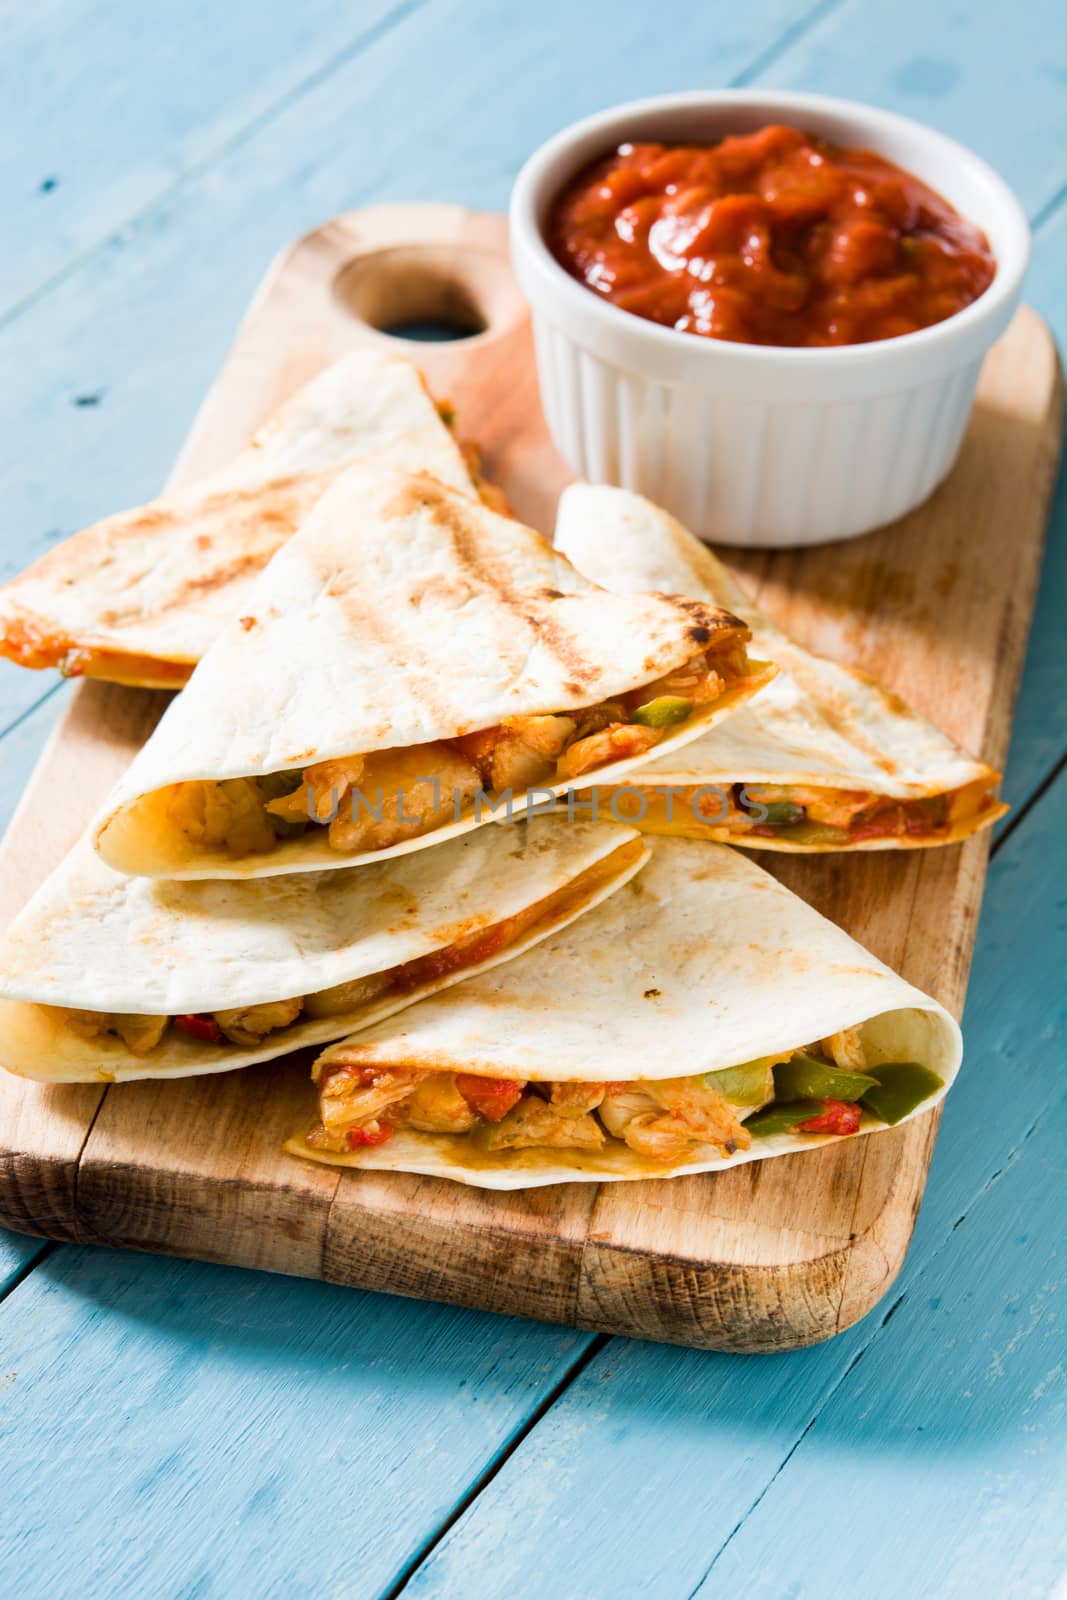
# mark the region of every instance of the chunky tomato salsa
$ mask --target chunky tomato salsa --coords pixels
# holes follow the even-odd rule
[[[683,332],[739,342],[778,346],[831,346],[871,342],[909,333],[945,320],[978,298],[994,278],[995,261],[984,233],[917,178],[869,151],[838,147],[790,126],[772,125],[750,135],[729,137],[710,147],[627,143],[580,173],[557,199],[549,220],[549,245],[568,272],[623,309]]]

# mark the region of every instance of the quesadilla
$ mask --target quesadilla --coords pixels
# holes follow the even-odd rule
[[[270,884],[251,882],[165,883],[116,875],[83,840],[43,885],[0,942],[0,1063],[14,1074],[52,1081],[118,1081],[227,1071],[333,1039],[528,949],[618,889],[647,859],[648,847],[632,829],[568,823],[565,816],[539,818],[526,825],[485,828],[426,854],[339,873],[294,875]]]
[[[279,409],[228,466],[191,486],[92,525],[65,541],[0,590],[0,654],[29,668],[57,667],[68,676],[88,676],[148,687],[173,688],[183,684],[224,624],[244,610],[245,598],[256,576],[302,521],[340,471],[368,454],[409,470],[427,470],[460,493],[475,494],[472,469],[415,367],[386,354],[362,351],[337,361]]]
[[[569,1181],[653,1178],[714,1171],[898,1124],[937,1103],[958,1071],[962,1048],[958,1025],[935,1001],[913,988],[747,858],[720,845],[661,838],[644,870],[596,910],[518,959],[330,1046],[314,1066],[319,1118],[285,1144],[290,1153],[329,1164],[428,1174],[487,1188],[507,1189]]]
[[[793,641],[757,607],[709,549],[663,511],[635,494],[620,489],[575,485],[561,496],[556,538],[559,547],[587,577],[621,592],[667,587],[728,608],[751,627],[753,652],[775,661],[780,669],[773,682],[725,723],[676,754],[655,757],[627,780],[633,792],[614,809],[644,831],[714,839],[754,848],[802,852],[915,848],[954,843],[991,824],[1009,809],[996,799],[1000,774],[969,755],[866,674],[814,655]]]
[[[246,600],[247,612],[224,629],[113,793],[94,831],[101,855],[120,872],[171,877],[261,876],[342,866],[425,847],[574,788],[592,775],[616,781],[650,754],[692,739],[768,681],[772,669],[747,660],[745,625],[720,608],[682,596],[609,594],[582,576],[538,534],[429,476],[405,474],[369,460],[344,472],[268,567]]]

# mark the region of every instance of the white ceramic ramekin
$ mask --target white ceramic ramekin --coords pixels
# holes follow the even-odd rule
[[[630,103],[583,120],[550,139],[525,163],[513,190],[510,214],[513,267],[532,308],[542,399],[550,430],[563,457],[582,477],[634,489],[672,510],[685,524],[711,541],[750,546],[804,545],[853,537],[897,518],[923,501],[946,476],[955,460],[970,412],[982,357],[1007,324],[1017,304],[1029,253],[1029,229],[1020,205],[995,171],[961,145],[917,123],[861,104],[801,93],[729,90],[680,94]],[[927,182],[986,233],[997,260],[996,276],[983,296],[955,316],[919,332],[875,343],[829,348],[774,348],[687,335],[622,311],[569,276],[544,243],[543,230],[552,202],[576,171],[626,140],[712,142],[727,134],[753,131],[770,122],[792,123],[841,145],[871,148]]]

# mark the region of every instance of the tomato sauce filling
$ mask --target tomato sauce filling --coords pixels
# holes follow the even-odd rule
[[[679,331],[742,343],[810,347],[849,345],[898,337],[941,322],[975,301],[994,279],[996,262],[983,232],[921,180],[868,150],[840,147],[790,126],[770,125],[752,134],[729,137],[707,146],[626,143],[579,174],[558,197],[549,219],[547,242],[562,266],[593,291],[625,310]]]

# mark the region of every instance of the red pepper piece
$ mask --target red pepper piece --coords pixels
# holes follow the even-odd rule
[[[481,1077],[476,1075],[457,1074],[455,1081],[457,1090],[475,1113],[494,1123],[500,1122],[521,1097],[524,1085],[521,1081]]]
[[[352,1150],[363,1147],[371,1147],[381,1145],[391,1137],[396,1129],[388,1123],[373,1122],[363,1127],[355,1127],[348,1130],[347,1138],[348,1148]]]
[[[175,1017],[174,1022],[175,1027],[189,1036],[202,1041],[215,1044],[223,1042],[224,1036],[220,1027],[214,1017],[208,1014],[183,1014]]]
[[[931,836],[947,832],[949,823],[949,804],[947,795],[938,795],[914,802],[907,803],[902,807],[904,831],[907,835],[921,837]]]
[[[899,832],[900,807],[883,808],[865,817],[861,816],[853,821],[849,829],[852,840],[856,842],[866,839],[881,837],[890,837]]]
[[[796,1131],[817,1134],[848,1135],[855,1134],[860,1128],[861,1108],[858,1103],[850,1103],[837,1100],[828,1100],[820,1114],[798,1125]]]

